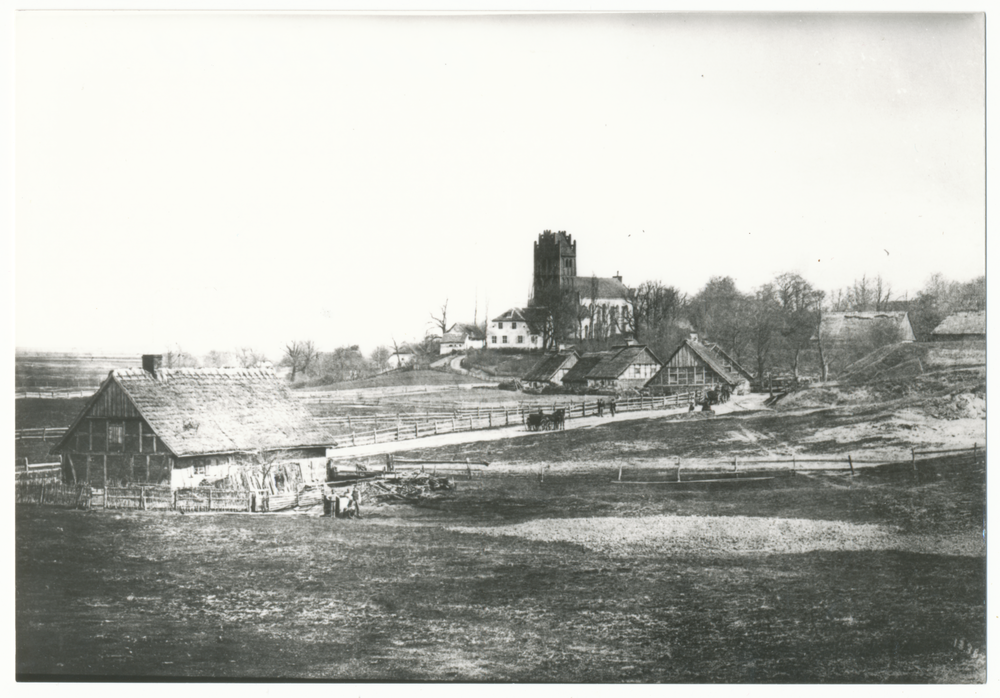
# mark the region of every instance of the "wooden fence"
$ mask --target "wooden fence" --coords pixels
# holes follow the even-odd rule
[[[15,390],[15,399],[24,398],[36,398],[51,399],[81,397],[90,397],[95,393],[99,386],[89,389],[42,388],[35,388],[30,390],[24,389],[19,389]]]
[[[15,440],[39,440],[58,439],[65,435],[69,427],[44,427],[42,428],[35,428],[19,429],[15,430]]]
[[[15,464],[15,482],[21,484],[55,484],[61,482],[62,470],[61,463],[50,463],[27,465]]]
[[[917,474],[917,462],[945,455],[967,455],[972,464],[985,463],[985,448],[976,445],[959,449],[919,450],[913,449],[909,452],[902,452],[897,456],[889,456],[882,458],[857,458],[850,454],[834,457],[806,457],[794,455],[786,458],[743,458],[735,457],[730,461],[714,464],[715,472],[720,473],[730,472],[736,476],[764,466],[785,465],[789,473],[811,470],[834,470],[849,471],[853,477],[856,465],[882,465],[911,463],[913,474]],[[662,474],[668,478],[663,482],[681,482],[683,467],[682,459],[676,457],[674,467],[658,468],[635,467],[646,476],[650,474]],[[621,464],[618,469],[614,482],[634,482],[623,477],[632,467]],[[701,473],[712,467],[699,460],[694,462],[696,469]],[[780,473],[781,469],[773,468],[774,473]],[[645,481],[637,484],[654,484]]]
[[[334,447],[358,446],[412,439],[441,434],[525,424],[527,415],[541,410],[548,413],[563,409],[567,420],[598,415],[598,399],[578,403],[554,402],[549,405],[540,403],[530,406],[465,409],[449,413],[441,413],[404,420],[402,415],[394,422],[381,418],[389,423],[385,428],[379,429],[375,417],[347,418],[338,421],[328,420],[323,422],[328,425],[344,424],[351,430],[343,434]],[[616,401],[616,412],[626,412],[671,409],[685,406],[701,397],[699,391],[668,396],[628,398]],[[605,407],[605,415],[610,415],[609,410]]]

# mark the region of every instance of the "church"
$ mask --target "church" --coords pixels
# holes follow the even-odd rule
[[[628,297],[628,290],[619,274],[611,277],[577,276],[577,242],[564,231],[554,232],[546,229],[534,244],[534,261],[532,295],[527,308],[512,308],[489,322],[487,344],[488,348],[540,349],[553,347],[552,335],[553,314],[551,306],[554,298],[567,300],[570,304],[568,323],[572,325],[572,337],[579,339],[611,339],[627,333],[631,307]]]

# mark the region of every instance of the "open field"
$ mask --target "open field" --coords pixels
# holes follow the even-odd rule
[[[15,355],[15,387],[30,389],[39,387],[52,388],[96,388],[107,376],[110,371],[117,368],[141,367],[141,357],[137,355],[62,353],[48,352],[26,352],[18,351]]]
[[[970,682],[984,679],[984,660],[954,646],[985,651],[985,554],[981,544],[984,470],[939,461],[922,466],[920,482],[889,469],[861,472],[852,482],[843,474],[794,477],[773,489],[673,493],[649,489],[615,489],[593,474],[495,476],[460,483],[455,492],[420,506],[369,507],[363,520],[345,521],[306,516],[112,514],[20,507],[17,512],[17,671],[22,675],[324,678],[328,679],[652,682]]]

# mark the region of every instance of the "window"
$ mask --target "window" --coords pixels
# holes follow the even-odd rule
[[[497,329],[503,329],[503,324],[502,322],[498,322],[497,325]]]
[[[531,338],[531,343],[533,344],[537,344],[538,341],[538,337],[534,335],[532,335]]]
[[[502,338],[502,343],[506,344],[507,342],[508,344],[508,336],[506,335],[505,334]]]
[[[511,329],[517,329],[517,324],[516,322],[512,322],[511,325]]]
[[[124,423],[120,422],[108,422],[108,444],[123,444],[124,430]]]
[[[518,335],[517,338],[517,343],[519,343],[519,344],[524,342],[524,336],[522,335]]]
[[[497,337],[498,336],[494,335],[492,336],[491,337],[491,343],[496,344],[497,342]]]

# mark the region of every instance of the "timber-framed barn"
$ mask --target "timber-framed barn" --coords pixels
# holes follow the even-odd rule
[[[53,450],[61,456],[64,482],[98,487],[137,484],[191,487],[214,477],[227,477],[231,468],[252,466],[263,459],[313,461],[312,466],[323,466],[331,438],[314,420],[306,408],[297,402],[272,369],[164,369],[160,355],[143,355],[142,369],[112,370]]]

